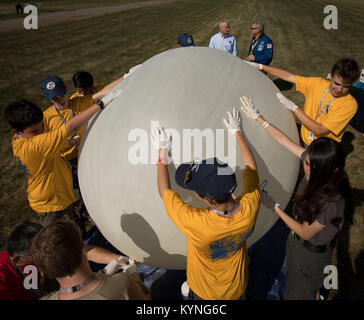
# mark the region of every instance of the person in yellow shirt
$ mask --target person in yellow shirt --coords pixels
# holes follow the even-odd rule
[[[155,147],[159,153],[159,157],[157,165],[157,181],[159,194],[163,200],[168,215],[187,238],[187,285],[189,289],[189,298],[197,300],[214,300],[219,299],[224,300],[243,299],[247,284],[249,259],[247,255],[246,240],[253,231],[260,205],[259,180],[254,157],[241,132],[241,122],[240,113],[234,107],[233,114],[228,111],[229,119],[224,122],[230,133],[234,135],[240,148],[242,158],[245,165],[242,194],[235,199],[232,195],[237,185],[234,171],[226,164],[221,162],[216,158],[206,159],[202,161],[182,164],[178,167],[175,176],[176,182],[180,187],[193,191],[198,199],[209,207],[199,208],[186,204],[180,197],[178,193],[171,189],[167,165],[169,161],[168,150],[171,146],[171,139],[161,127],[152,129],[152,139]],[[243,104],[247,102],[245,97],[241,99]]]
[[[299,108],[291,101],[282,96],[279,97],[280,101],[284,104],[287,109],[293,111],[302,124],[301,129],[301,137],[303,142],[307,146],[315,139],[319,137],[328,137],[340,142],[345,130],[358,108],[355,98],[350,95],[349,89],[359,77],[360,73],[359,66],[355,60],[346,58],[342,58],[335,63],[331,70],[331,79],[329,80],[318,77],[304,77],[293,74],[283,70],[260,64],[248,62],[250,64],[260,70],[265,71],[286,81],[296,84],[296,90],[304,94],[305,98],[305,103],[303,109]]]
[[[50,101],[54,104],[44,111],[44,122],[46,130],[51,131],[58,128],[70,120],[74,116],[82,112],[91,106],[100,98],[106,94],[120,82],[123,78],[120,78],[104,87],[102,90],[92,95],[90,94],[69,99],[67,88],[62,79],[56,76],[49,76],[42,81],[41,88],[47,101]],[[78,153],[79,145],[85,127],[83,126],[73,136],[68,138],[68,143],[60,151],[63,158],[69,163],[73,177],[75,189],[79,189],[78,184],[77,169]]]
[[[82,96],[92,95],[102,90],[105,86],[106,85],[94,86],[94,80],[92,74],[86,71],[78,71],[73,75],[72,79],[76,92],[69,98],[72,99],[78,97],[84,97]]]
[[[40,223],[44,226],[49,224],[53,221],[68,215],[71,219],[74,218],[74,213],[73,204],[75,200],[72,183],[72,176],[67,164],[61,157],[60,152],[67,144],[68,139],[76,134],[87,122],[94,115],[102,108],[103,108],[118,95],[121,91],[113,90],[101,100],[94,104],[86,110],[75,116],[69,121],[55,129],[50,131],[45,131],[43,117],[43,113],[39,107],[30,101],[24,100],[17,101],[8,105],[4,113],[4,120],[12,127],[14,135],[12,142],[13,149],[13,153],[18,163],[27,176],[28,184],[27,192],[30,207],[35,211],[39,218]]]

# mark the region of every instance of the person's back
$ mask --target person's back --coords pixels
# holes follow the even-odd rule
[[[248,166],[244,171],[242,194],[234,200],[239,206],[232,216],[220,215],[209,208],[196,208],[185,203],[174,190],[167,190],[163,197],[167,213],[187,238],[187,249],[188,253],[187,260],[187,270],[188,284],[195,294],[204,299],[237,299],[244,293],[247,284],[249,259],[247,255],[246,240],[253,231],[259,207],[259,179],[256,169]],[[193,175],[197,175],[199,169],[192,167]],[[177,169],[176,176],[176,182],[179,172]],[[196,163],[195,167],[202,166]]]
[[[124,300],[132,299],[136,300],[149,299],[148,295],[149,291],[138,278],[138,276],[133,274],[132,276],[126,273],[109,275],[98,273],[93,273],[88,263],[86,251],[82,238],[80,230],[74,222],[65,220],[59,220],[46,227],[38,233],[33,242],[31,248],[31,252],[35,262],[44,273],[50,277],[56,279],[60,285],[59,291],[54,292],[43,298],[47,300]]]
[[[96,287],[91,291],[79,297],[72,299],[73,300],[150,300],[146,295],[150,293],[144,286],[139,283],[127,273],[120,272],[115,274],[111,276],[100,274],[97,275],[99,281]],[[59,290],[41,298],[41,300],[63,300],[59,298]]]
[[[260,204],[259,185],[259,180],[254,157],[241,132],[241,121],[240,114],[234,107],[233,114],[228,111],[229,121],[223,121],[230,133],[234,135],[239,146],[242,158],[246,166],[244,172],[242,195],[234,199],[232,195],[237,185],[234,171],[226,164],[219,162],[216,158],[212,158],[197,162],[181,164],[176,170],[175,179],[178,185],[185,189],[193,191],[198,199],[209,206],[208,208],[196,208],[185,203],[175,191],[171,189],[167,166],[169,157],[168,150],[171,146],[172,140],[168,137],[163,128],[152,128],[152,141],[158,151],[157,180],[159,194],[163,200],[167,213],[187,239],[187,282],[193,299],[242,299],[246,288],[249,260],[246,250],[246,240],[253,231]],[[241,98],[242,104],[246,103],[245,98]]]

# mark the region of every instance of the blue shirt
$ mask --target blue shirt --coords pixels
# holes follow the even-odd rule
[[[223,37],[221,33],[220,32],[212,36],[210,40],[209,47],[228,52],[236,56],[238,55],[238,51],[235,37],[229,34],[224,37]]]
[[[254,62],[266,65],[270,64],[273,58],[273,42],[267,35],[263,34],[262,35],[257,41],[255,45],[255,37],[253,37],[250,44],[248,52],[248,56],[251,55],[251,50],[254,45],[256,46],[254,47],[252,55],[256,57]]]

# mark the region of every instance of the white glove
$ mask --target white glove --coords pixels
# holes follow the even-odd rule
[[[129,258],[129,262],[127,266],[124,269],[123,267],[123,272],[129,273],[131,275],[135,273],[138,273],[137,265],[134,259]]]
[[[114,99],[123,91],[120,89],[113,88],[113,89],[108,92],[101,100],[104,104],[104,108],[105,107]]]
[[[121,270],[124,272],[132,273],[137,272],[137,267],[134,260],[128,257],[124,256],[119,256],[121,257],[117,260],[111,260],[108,265],[104,268],[103,272],[108,275],[112,275]]]
[[[252,100],[246,96],[242,96],[244,97],[240,97],[241,105],[242,103],[241,109],[248,117],[254,119],[252,120],[257,120],[257,118],[261,115],[259,112],[259,110],[257,110]]]
[[[288,99],[280,93],[276,93],[277,97],[282,104],[288,109],[294,112],[295,112],[298,107],[294,102]]]
[[[77,143],[77,140],[81,137],[78,135],[74,135],[76,136],[71,137],[68,141],[69,146],[72,146]]]
[[[140,64],[138,65],[137,65],[131,68],[131,70],[130,68],[128,72],[123,75],[123,77],[124,79],[128,77],[130,75],[142,65]]]
[[[245,60],[242,60],[245,62],[249,64],[255,68],[259,70],[262,70],[263,69],[263,65],[258,63],[253,62]]]
[[[151,136],[153,144],[156,150],[162,149],[166,149],[168,150],[171,148],[172,144],[172,137],[167,135],[164,128],[162,127],[156,127],[151,129]]]
[[[234,135],[237,132],[241,131],[241,121],[240,112],[235,108],[233,108],[233,113],[231,114],[228,110],[227,113],[229,118],[228,122],[224,117],[223,122],[230,133]]]

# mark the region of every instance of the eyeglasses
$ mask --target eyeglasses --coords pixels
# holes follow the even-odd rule
[[[250,30],[254,30],[259,28],[250,28]]]
[[[188,170],[186,172],[184,179],[184,184],[186,184],[190,181],[191,177],[191,171],[194,165],[194,161],[192,161],[190,165]]]

